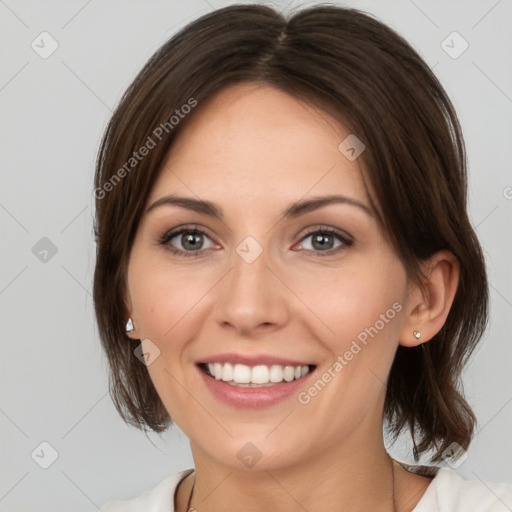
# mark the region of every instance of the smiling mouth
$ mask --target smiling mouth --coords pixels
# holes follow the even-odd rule
[[[311,373],[316,367],[316,365],[286,366],[278,365],[260,365],[250,366],[242,364],[236,364],[216,362],[214,363],[199,363],[198,365],[202,372],[212,378],[223,381],[230,385],[240,387],[268,387],[301,379]]]

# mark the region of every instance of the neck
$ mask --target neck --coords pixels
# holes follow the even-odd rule
[[[210,460],[196,447],[192,447],[196,469],[179,501],[178,512],[185,510],[188,499],[192,493],[191,507],[204,512],[223,510],[243,510],[247,512],[261,512],[269,510],[279,510],[285,512],[295,512],[299,510],[329,510],[342,508],[346,512],[359,512],[363,510],[371,510],[375,512],[393,512],[395,508],[393,501],[394,497],[394,475],[392,462],[382,444],[378,447],[367,447],[362,451],[352,449],[348,451],[332,447],[301,464],[295,464],[285,467],[268,464],[257,470],[259,463],[250,469],[238,470]]]

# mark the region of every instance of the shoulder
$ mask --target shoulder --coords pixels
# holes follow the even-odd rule
[[[512,484],[498,483],[485,482],[478,479],[472,480],[467,480],[451,469],[444,467],[440,467],[418,504],[412,512],[466,512],[470,510],[481,512],[501,512],[512,510]]]
[[[193,469],[187,469],[179,472],[167,478],[154,487],[131,499],[123,500],[110,501],[104,504],[101,508],[102,512],[174,512],[174,497],[175,491],[180,481],[190,473]]]

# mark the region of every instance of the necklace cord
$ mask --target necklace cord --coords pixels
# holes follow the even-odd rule
[[[192,507],[191,508],[191,503],[194,490],[196,481],[195,476],[192,488],[188,499],[186,508],[186,512],[189,512]],[[196,509],[191,509],[194,510]]]

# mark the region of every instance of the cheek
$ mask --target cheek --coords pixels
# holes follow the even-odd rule
[[[378,262],[373,266],[361,259],[360,266],[352,265],[349,271],[342,271],[337,278],[322,279],[318,274],[312,282],[311,276],[298,283],[298,291],[316,315],[309,315],[308,329],[314,332],[317,338],[330,355],[325,366],[320,369],[317,379],[299,396],[299,402],[314,410],[312,417],[324,419],[325,435],[335,438],[348,432],[357,425],[384,395],[386,380],[396,351],[403,314],[407,280],[401,265],[396,262],[383,266]],[[343,426],[341,429],[339,415],[343,409]],[[307,281],[316,283],[314,287],[309,286]]]
[[[202,326],[207,294],[212,287],[211,279],[200,273],[195,273],[191,276],[190,272],[172,267],[165,263],[165,258],[154,258],[151,254],[139,252],[135,246],[132,253],[128,270],[128,282],[134,317],[137,321],[138,332],[141,340],[149,339],[155,345],[148,344],[153,353],[158,354],[147,368],[150,377],[160,397],[174,422],[182,428],[187,428],[187,406],[190,402],[190,394],[185,390],[201,384],[198,382],[190,382],[196,377],[189,370],[190,362],[187,358],[187,344]]]
[[[142,257],[134,250],[128,272],[128,278],[130,294],[134,315],[138,322],[139,334],[160,344],[170,337],[176,339],[175,331],[179,331],[182,326],[187,324],[187,316],[199,309],[195,308],[211,287],[208,277],[195,274],[191,277],[190,270],[175,268],[171,269],[161,258],[150,261],[148,257]]]
[[[332,353],[346,350],[353,340],[358,339],[364,342],[366,338],[395,338],[400,330],[400,313],[407,289],[407,281],[405,272],[401,264],[395,260],[380,259],[374,262],[361,258],[359,262],[339,269],[322,270],[314,274],[309,273],[295,277],[297,295],[302,298],[316,319],[318,336],[330,345]]]
[[[330,355],[326,365],[319,374],[318,378],[330,382],[324,387],[321,383],[312,390],[304,390],[307,396],[301,398],[315,400],[314,408],[319,415],[332,418],[333,424],[338,424],[332,404],[342,404],[345,411],[356,424],[381,396],[397,347],[403,315],[402,311],[407,289],[406,272],[396,259],[379,257],[374,260],[361,258],[338,271],[331,270],[323,277],[319,271],[316,276],[305,276],[298,281],[298,292],[316,315],[309,315],[308,329],[314,332],[317,338]],[[320,388],[323,399],[313,399]]]

